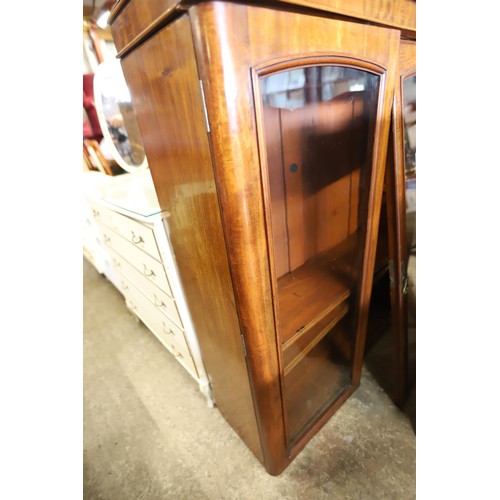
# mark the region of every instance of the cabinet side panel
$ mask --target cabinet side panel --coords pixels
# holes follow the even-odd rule
[[[240,333],[219,210],[203,107],[188,17],[182,17],[159,32],[122,60],[123,69],[131,94],[156,190],[161,207],[169,212],[168,227],[170,238],[185,294],[202,351],[204,360],[217,405],[223,415],[258,458],[262,461],[260,442]]]

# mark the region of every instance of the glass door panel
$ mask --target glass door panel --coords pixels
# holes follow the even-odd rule
[[[297,68],[260,77],[267,159],[267,168],[275,275],[277,280],[278,337],[283,348],[285,409],[289,443],[293,444],[310,424],[350,385],[355,327],[354,303],[364,247],[372,153],[380,80],[380,75],[346,66],[323,65]]]
[[[407,242],[410,256],[416,253],[416,75],[403,79],[403,106],[404,128],[405,156],[406,214]]]

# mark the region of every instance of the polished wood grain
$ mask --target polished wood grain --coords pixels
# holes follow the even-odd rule
[[[276,3],[306,7],[353,17],[368,21],[379,23],[383,25],[409,30],[416,31],[416,0],[312,0],[276,0]]]
[[[125,57],[121,62],[128,83],[161,208],[169,212],[167,228],[187,301],[200,344],[216,404],[224,417],[262,462],[263,458],[246,365],[221,219],[220,205],[214,175],[189,21],[186,15],[159,32]]]
[[[416,74],[416,42],[409,40],[402,40],[400,44],[399,63],[399,67],[400,77],[404,79],[415,74]]]
[[[122,10],[129,1],[130,0],[116,0],[114,4],[111,9],[108,19],[108,23],[110,24],[115,21],[115,20],[118,16]]]
[[[118,2],[113,8],[108,21],[112,28],[113,37],[119,58],[124,55],[173,18],[175,13],[182,9],[178,0],[129,0]]]
[[[222,216],[241,331],[247,346],[247,363],[254,396],[255,410],[259,426],[266,469],[273,474],[281,473],[287,463],[281,394],[280,375],[270,283],[268,253],[258,156],[256,148],[250,73],[250,44],[261,44],[258,39],[249,40],[247,6],[215,2],[197,5],[191,8],[190,13],[200,75],[205,89],[208,115],[210,122],[214,168],[222,210]]]
[[[280,473],[311,435],[327,420],[323,419],[338,403],[330,401],[297,442],[286,421],[294,415],[288,411],[285,391],[281,346],[276,334],[276,329],[278,285],[274,260],[271,225],[272,216],[266,208],[270,199],[262,110],[256,85],[260,72],[276,64],[296,65],[295,60],[311,56],[328,58],[336,55],[354,66],[384,74],[374,135],[376,143],[374,147],[373,175],[369,181],[371,196],[357,216],[370,222],[360,229],[363,240],[359,271],[359,290],[356,294],[356,318],[368,313],[380,203],[395,65],[399,34],[392,30],[262,8],[218,2],[195,5],[188,11],[192,22],[199,71],[205,90],[210,124],[215,175],[222,209],[222,219],[225,233],[238,313],[248,352],[247,359],[266,467],[271,474]],[[352,384],[359,384],[366,324],[360,318],[351,332],[357,339],[353,353]],[[338,402],[352,389],[346,388]]]
[[[291,9],[306,8],[328,13],[337,14],[356,18],[360,20],[374,22],[384,25],[411,31],[416,31],[416,0],[290,0],[274,0],[266,3],[270,6],[274,6]],[[195,0],[150,0],[146,2],[142,0],[118,0],[112,10],[109,20],[110,25],[119,17],[125,15],[127,21],[135,21],[130,13],[136,13],[140,16],[144,13],[144,24],[152,21],[155,17],[160,17],[166,10],[184,9],[195,3]],[[243,0],[239,3],[253,3]],[[149,10],[150,6],[145,4],[151,4],[153,10]],[[149,9],[143,12],[144,8]]]

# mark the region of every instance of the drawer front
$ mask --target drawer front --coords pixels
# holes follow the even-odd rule
[[[184,326],[182,322],[176,306],[175,300],[159,290],[160,289],[154,290],[150,288],[150,289],[143,291],[148,298],[162,314],[166,315],[171,321],[181,328]]]
[[[145,224],[107,208],[91,202],[89,202],[94,219],[121,236],[133,245],[147,253],[158,261],[162,261],[153,230],[151,226]]]
[[[165,316],[159,317],[156,315],[154,329],[155,334],[163,344],[167,346],[178,360],[193,370],[195,375],[198,376],[195,365],[190,353],[188,345],[185,339],[184,332],[179,328]]]
[[[163,264],[144,252],[104,225],[98,224],[103,236],[103,240],[106,245],[119,254],[142,274],[152,283],[162,290],[170,290],[170,288]]]
[[[158,261],[162,261],[160,254],[152,227],[118,213],[112,211],[110,216],[107,216],[111,219],[110,224],[103,223],[107,225],[115,232],[121,236],[133,245],[147,253]]]
[[[148,277],[147,277],[119,254],[114,250],[109,247],[107,249],[114,267],[120,272],[126,276],[140,289],[147,295],[146,290],[152,288],[152,284]],[[162,293],[168,297],[173,298],[173,294],[167,278],[167,285],[165,288],[161,289],[156,286],[154,286],[158,293]]]
[[[91,201],[88,201],[89,205],[91,209],[91,212],[95,220],[100,223],[104,224],[109,227],[112,227],[112,217],[113,213],[112,211],[97,204]]]
[[[172,353],[180,361],[197,375],[196,371],[183,330],[176,325],[165,316],[158,312],[157,308],[143,295],[127,277],[118,272],[119,281],[130,308],[144,323],[151,331]]]
[[[111,261],[116,270],[129,279],[135,287],[139,289],[142,294],[146,296],[151,303],[156,307],[158,311],[165,315],[179,327],[183,329],[183,324],[177,309],[175,301],[172,297],[156,286],[152,284],[149,280],[129,263],[113,250],[110,247],[108,251],[111,257]]]

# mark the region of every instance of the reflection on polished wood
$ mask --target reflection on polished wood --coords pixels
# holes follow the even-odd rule
[[[179,0],[119,0],[112,9],[108,21],[111,25],[115,45],[120,56],[142,41],[165,20],[172,16],[180,6]]]

